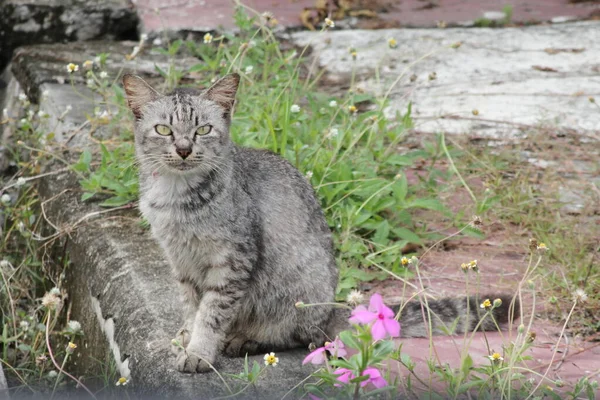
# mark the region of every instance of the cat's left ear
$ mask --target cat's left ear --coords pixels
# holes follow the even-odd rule
[[[240,75],[236,73],[232,73],[222,78],[212,85],[204,94],[205,97],[215,102],[225,109],[226,113],[230,115],[233,109],[235,102],[235,98],[240,80]]]
[[[147,103],[160,97],[160,94],[140,77],[130,74],[125,74],[123,77],[123,83],[129,107],[137,119],[141,119],[141,108]]]

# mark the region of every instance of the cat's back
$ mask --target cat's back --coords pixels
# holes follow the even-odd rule
[[[312,231],[316,230],[329,233],[329,229],[326,223],[320,206],[313,188],[305,176],[289,162],[278,155],[266,150],[236,147],[236,174],[242,187],[259,207],[263,213],[265,218],[277,223],[282,227],[293,223]],[[280,221],[273,221],[279,218],[285,219]]]

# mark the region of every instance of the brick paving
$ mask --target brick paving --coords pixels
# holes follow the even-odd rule
[[[555,18],[568,19],[579,19],[600,18],[600,0],[577,2],[570,0],[525,0],[511,1],[489,0],[403,0],[396,2],[388,12],[382,12],[376,20],[363,19],[355,20],[349,26],[360,28],[423,27],[435,27],[438,21],[443,21],[450,25],[467,24],[481,17],[487,12],[500,12],[506,4],[512,5],[512,22],[516,24],[536,23],[550,21]],[[220,28],[229,29],[234,28],[233,11],[234,2],[223,0],[133,0],[141,20],[143,30],[147,32],[164,30],[185,30],[206,31]],[[284,28],[301,28],[300,14],[305,7],[314,7],[316,0],[247,0],[243,3],[260,12],[269,11],[273,13]],[[375,4],[382,2],[381,0],[362,0],[362,3]]]

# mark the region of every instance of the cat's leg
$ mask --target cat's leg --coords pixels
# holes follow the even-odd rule
[[[303,347],[303,345],[298,342],[293,341],[289,341],[282,343],[261,342],[241,336],[237,336],[227,343],[224,352],[225,355],[231,357],[244,357],[246,354],[249,355],[263,354],[273,352],[277,352],[299,347]]]
[[[179,283],[182,295],[184,321],[183,325],[176,334],[175,338],[179,345],[172,344],[171,349],[174,354],[177,355],[181,352],[188,346],[191,336],[194,322],[199,303],[199,296],[197,287],[188,280],[180,279]]]
[[[223,277],[229,277],[222,280],[220,286],[208,287],[203,291],[195,317],[190,341],[185,351],[179,354],[176,362],[178,370],[182,372],[205,372],[211,370],[210,365],[214,363],[219,352],[222,347],[227,332],[234,321],[240,307],[240,300],[243,296],[245,283],[249,274],[242,278],[236,272],[230,271],[219,275]]]

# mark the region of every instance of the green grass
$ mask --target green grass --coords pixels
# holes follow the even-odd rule
[[[345,94],[334,97],[319,85],[320,72],[306,65],[305,49],[290,48],[275,38],[269,27],[252,19],[240,8],[235,16],[240,33],[214,37],[210,43],[177,40],[169,43],[161,51],[173,61],[168,69],[155,68],[163,78],[165,90],[179,85],[208,86],[212,80],[234,70],[242,75],[231,135],[239,145],[268,149],[286,158],[308,177],[316,191],[334,236],[340,273],[337,300],[342,300],[361,283],[379,279],[421,277],[418,263],[406,265],[401,258],[429,251],[430,246],[449,239],[446,231],[482,238],[485,234],[471,224],[473,214],[524,230],[550,247],[549,257],[531,253],[528,271],[536,271],[537,283],[550,290],[558,314],[570,311],[574,287],[583,287],[590,296],[589,307],[572,307],[572,317],[587,334],[599,329],[592,315],[598,304],[598,269],[594,265],[593,228],[574,218],[561,218],[556,193],[541,195],[530,181],[535,172],[515,159],[515,151],[492,155],[489,150],[470,145],[456,146],[442,135],[432,136],[415,148],[407,145],[413,123],[410,106],[390,120],[382,114],[388,99],[357,92],[352,84]],[[35,235],[43,231],[35,186],[29,183],[14,189],[12,203],[4,205],[4,227],[1,239],[3,263],[0,291],[2,361],[11,380],[21,386],[13,389],[23,394],[30,390],[50,394],[56,384],[59,392],[75,385],[63,376],[48,376],[48,372],[56,369],[47,358],[49,351],[41,324],[48,320],[53,328],[50,336],[58,363],[66,357],[65,345],[79,337],[68,329],[65,309],[54,310],[39,301],[54,286],[62,287],[61,272],[68,263],[67,256],[47,257]],[[117,111],[108,120],[90,110],[89,122],[93,129],[106,125],[115,135],[78,155],[79,161],[68,168],[79,177],[83,200],[109,208],[135,203],[138,189],[131,134],[132,123],[120,85],[93,72],[87,73],[104,102],[100,105]],[[483,397],[520,398],[537,389],[536,395],[554,397],[549,389],[529,382],[517,367],[527,360],[524,352],[529,346],[526,326],[503,353],[506,362],[475,368],[467,348],[461,349],[462,363],[458,368],[448,368],[432,359],[429,372],[447,385],[446,392],[431,392],[431,398],[459,398],[469,391]],[[52,128],[35,114],[27,115],[34,107],[23,100],[24,121],[4,121],[15,128],[16,139],[23,141],[9,149],[18,166],[15,177],[40,175],[42,164],[62,156],[44,151],[45,142],[53,141]],[[366,331],[343,335],[349,343],[362,342],[359,348],[377,366],[384,360],[398,361],[413,380],[426,379],[414,375],[414,364],[400,348],[371,343]],[[299,381],[299,389],[324,396],[335,393],[335,377],[328,371],[319,370],[307,385]],[[246,362],[231,393],[243,392],[258,379],[268,379],[268,371]],[[113,386],[117,378],[114,364],[99,362],[99,386],[108,397],[118,397],[123,394]],[[183,54],[197,56],[198,64],[185,71],[177,68],[175,60]],[[412,391],[410,378],[379,394],[383,396]],[[457,191],[466,191],[469,201],[452,213],[449,208]],[[362,393],[358,381],[336,394],[350,398]],[[583,380],[579,385],[580,392],[589,392],[594,384]],[[519,290],[531,290],[525,281],[535,276],[525,274]],[[565,274],[558,274],[553,265],[568,265]],[[465,292],[475,290],[467,278]],[[484,180],[488,190],[472,182]],[[107,57],[100,54],[101,66]]]

